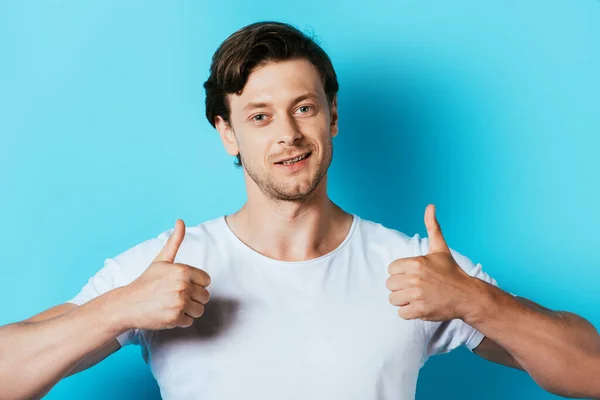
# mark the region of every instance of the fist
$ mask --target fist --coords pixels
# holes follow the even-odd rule
[[[434,205],[429,205],[425,213],[425,222],[428,233],[430,246],[428,254],[424,256],[397,259],[388,266],[389,277],[386,281],[386,286],[391,292],[389,299],[391,304],[399,307],[398,314],[404,319],[419,319],[427,321],[445,321],[463,317],[467,311],[472,286],[472,279],[454,260],[436,219]]]
[[[139,329],[157,330],[191,326],[194,319],[200,317],[204,312],[204,306],[209,300],[210,295],[206,288],[210,283],[210,276],[204,271],[189,265],[173,262],[185,236],[185,223],[178,219],[174,231],[163,248],[151,264],[141,276],[126,286],[128,315],[132,326]]]

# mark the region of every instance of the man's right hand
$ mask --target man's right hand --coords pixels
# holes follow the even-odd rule
[[[210,283],[210,277],[205,271],[188,265],[174,262],[177,253],[185,236],[185,226],[184,221],[177,219],[174,231],[163,248],[145,272],[130,284],[124,287],[126,295],[126,312],[127,318],[133,328],[153,330],[171,329],[177,327],[190,327],[194,319],[204,314],[204,305],[208,302],[210,295],[206,288]]]

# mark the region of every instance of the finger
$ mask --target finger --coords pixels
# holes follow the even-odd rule
[[[420,263],[419,258],[421,257],[419,256],[415,257],[410,257],[397,259],[388,265],[388,274],[390,275],[405,274],[411,270],[416,264]]]
[[[192,325],[194,320],[193,317],[191,317],[184,313],[182,313],[182,315],[178,318],[176,326],[182,328],[186,328]]]
[[[154,261],[161,261],[173,263],[177,253],[185,236],[185,223],[181,219],[177,219],[174,231],[173,232],[167,241],[164,247],[156,257]]]
[[[203,304],[206,304],[210,299],[210,294],[206,288],[202,286],[194,284],[192,290],[191,296],[190,296],[193,301]]]
[[[408,292],[410,291],[406,290],[396,290],[398,291],[393,291],[389,296],[389,301],[392,305],[399,306],[405,306],[409,304],[410,304],[410,296]]]
[[[397,311],[399,316],[403,319],[408,320],[416,319],[420,317],[420,314],[416,304],[412,303],[404,306],[399,307],[398,311]]]
[[[409,275],[405,274],[397,274],[395,275],[391,275],[387,278],[386,283],[386,288],[392,291],[401,290],[406,288],[410,286]]]
[[[449,248],[444,238],[442,233],[441,228],[436,218],[435,211],[435,206],[431,204],[427,206],[425,213],[425,224],[427,229],[429,240],[429,253],[440,252],[450,252]]]
[[[191,280],[194,284],[199,285],[203,287],[207,287],[211,284],[211,279],[207,272],[201,269],[192,266],[191,271]]]
[[[197,318],[203,315],[204,311],[204,305],[199,303],[195,301],[189,301],[184,308],[184,314],[192,318]]]
[[[209,286],[211,282],[211,279],[207,272],[198,268],[188,264],[178,263],[173,263],[174,266],[182,267],[183,273],[182,279],[183,278],[195,284],[205,287]]]

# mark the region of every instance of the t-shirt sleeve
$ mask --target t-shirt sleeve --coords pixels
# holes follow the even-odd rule
[[[105,260],[104,267],[96,272],[81,289],[77,295],[66,302],[82,305],[95,298],[114,289],[125,285],[129,283],[121,267],[115,259],[110,258]],[[123,346],[130,344],[135,344],[137,339],[137,333],[135,329],[131,329],[116,337],[117,341]]]
[[[446,353],[460,346],[464,345],[471,351],[479,345],[484,338],[483,334],[460,319],[455,319],[449,321],[433,323],[430,326],[433,331],[427,349],[428,356],[438,354]],[[451,254],[459,266],[470,276],[475,277],[493,285],[498,286],[497,281],[482,270],[482,265],[474,263],[468,258],[451,248]],[[423,238],[421,241],[421,248],[422,254],[427,254],[429,246],[428,238]]]

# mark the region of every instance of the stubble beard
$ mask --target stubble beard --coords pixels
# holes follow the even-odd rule
[[[297,183],[288,184],[276,180],[271,173],[266,173],[261,176],[253,167],[248,168],[249,165],[241,154],[242,164],[249,176],[256,184],[263,193],[269,198],[276,201],[286,201],[301,202],[307,200],[319,185],[326,174],[333,158],[333,148],[332,141],[330,140],[325,159],[317,165],[316,173],[309,178],[310,182],[307,189],[303,191],[299,191]]]

